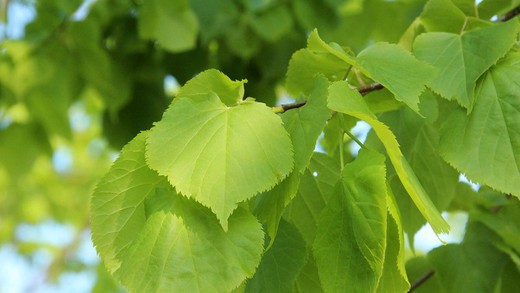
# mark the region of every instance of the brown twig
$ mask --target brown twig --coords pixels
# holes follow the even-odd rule
[[[277,107],[273,107],[273,111],[277,113],[282,113],[289,110],[294,109],[300,108],[306,104],[305,100],[304,102],[299,102],[287,104],[283,104]],[[357,91],[363,96],[373,91],[384,89],[384,86],[379,83],[376,83],[378,82],[363,86],[357,88]]]
[[[509,20],[520,14],[520,5],[519,5],[508,12],[499,19],[499,21],[504,22]]]
[[[429,270],[424,274],[413,282],[409,290],[408,289],[408,293],[413,291],[423,284],[425,282],[435,274],[436,273],[432,270]]]

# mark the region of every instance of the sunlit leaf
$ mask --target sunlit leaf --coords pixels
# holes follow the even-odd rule
[[[381,123],[370,110],[359,93],[349,87],[348,83],[344,82],[337,82],[329,87],[329,95],[328,104],[330,109],[356,117],[369,123],[385,147],[391,162],[394,167],[401,182],[421,213],[432,226],[436,233],[448,232],[449,227],[433,204],[407,161],[402,154],[397,141],[394,135],[385,124]]]
[[[147,163],[160,174],[168,177],[169,182],[181,193],[211,208],[223,226],[227,228],[227,219],[239,203],[250,198],[259,192],[268,190],[288,175],[293,169],[293,156],[292,145],[279,117],[263,104],[252,101],[245,101],[237,106],[231,108],[222,103],[217,95],[211,94],[205,98],[198,99],[186,98],[179,98],[174,101],[163,117],[150,132],[147,142]]]
[[[518,81],[520,76],[520,53],[511,53],[490,70],[479,82],[476,91],[473,111],[468,116],[462,109],[453,111],[441,130],[440,149],[445,159],[457,169],[475,182],[486,184],[500,191],[513,194],[520,197],[520,88]]]
[[[449,100],[455,100],[470,111],[474,103],[474,92],[477,79],[509,51],[516,41],[520,24],[515,20],[508,22],[470,31],[461,35],[450,33],[439,32],[422,34],[416,38],[414,45],[414,53],[419,59],[429,63],[438,69],[439,73],[432,81],[430,87],[445,98]]]

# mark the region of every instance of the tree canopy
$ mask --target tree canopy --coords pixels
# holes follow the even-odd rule
[[[72,272],[92,272],[94,292],[426,292],[514,292],[520,285],[520,62],[518,0],[184,0],[23,0],[10,0],[0,10],[3,34],[0,45],[0,243],[32,262],[42,250],[46,255],[40,279],[27,282],[26,290],[35,290]],[[443,245],[428,252],[415,251],[414,235],[427,223],[440,240],[447,238],[451,213],[464,213],[468,218],[462,242]],[[21,230],[28,225],[40,226],[50,221],[71,228],[66,244],[50,244],[41,239],[25,239]],[[11,34],[16,6],[34,14],[21,35]],[[100,260],[82,260],[81,246],[91,238]],[[370,130],[365,140],[352,130],[362,120]],[[462,176],[477,184],[476,189],[458,179]]]

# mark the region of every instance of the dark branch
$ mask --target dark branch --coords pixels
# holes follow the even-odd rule
[[[428,271],[419,278],[413,282],[408,292],[408,293],[413,291],[423,284],[425,282],[435,274],[436,273],[432,270]]]
[[[384,86],[379,83],[376,82],[368,85],[357,88],[357,90],[361,95],[365,95],[373,91],[384,89]],[[276,107],[272,109],[276,109],[275,113],[282,113],[289,110],[294,109],[300,108],[306,104],[306,102],[296,102],[298,103],[283,104],[277,107]],[[281,107],[282,111],[279,111]]]
[[[280,105],[282,108],[284,112],[288,110],[299,108],[305,105],[307,103],[305,102],[299,102],[295,103],[285,104]]]
[[[517,6],[508,12],[503,16],[499,19],[502,22],[508,21],[509,20],[520,14],[520,6]]]
[[[376,82],[374,83],[357,88],[358,92],[362,95],[365,95],[373,91],[384,89],[384,86],[381,84]]]

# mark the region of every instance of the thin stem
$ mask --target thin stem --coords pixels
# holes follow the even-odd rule
[[[306,104],[306,101],[302,102],[298,102],[294,103],[284,104],[278,106],[272,107],[272,111],[275,113],[283,113],[288,110],[300,108]],[[376,82],[371,84],[363,86],[357,88],[357,91],[363,96],[373,91],[384,89],[384,86],[381,84]]]
[[[368,148],[354,135],[350,132],[348,131],[344,132],[354,141],[355,141],[361,148],[366,149]]]
[[[362,95],[365,95],[373,91],[384,89],[384,86],[381,84],[377,82],[357,88],[358,92]]]
[[[344,165],[344,148],[343,150],[344,144],[344,133],[342,129],[340,130],[341,136],[340,134],[341,138],[339,146],[340,158],[340,168],[342,172]]]
[[[353,67],[354,66],[350,65],[347,70],[343,78],[344,81],[347,80],[349,74]]]
[[[520,14],[520,5],[519,5],[508,12],[503,16],[499,19],[499,21],[504,22],[509,20]]]
[[[435,274],[436,273],[432,270],[428,271],[412,283],[412,284],[408,292],[408,293],[413,291],[423,284],[425,282]]]

